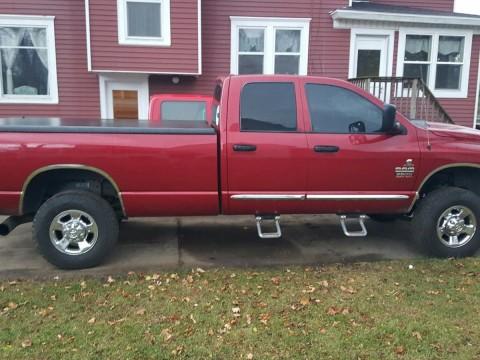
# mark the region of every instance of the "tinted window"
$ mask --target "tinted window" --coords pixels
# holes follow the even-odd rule
[[[202,101],[164,101],[161,105],[161,119],[165,121],[175,121],[179,120],[192,121],[206,121],[206,103]]]
[[[242,91],[241,98],[241,130],[248,131],[272,131],[276,132],[287,131],[296,131],[296,105],[294,83],[252,83],[245,86]]]
[[[325,85],[307,84],[306,90],[313,132],[330,133],[371,133],[380,132],[382,128],[383,116],[383,112],[380,108],[361,96],[349,90],[334,86]]]

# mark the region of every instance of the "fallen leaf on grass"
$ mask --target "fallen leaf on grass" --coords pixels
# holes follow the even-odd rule
[[[340,314],[346,315],[352,312],[351,311],[349,308],[345,308],[332,306],[333,307],[328,308],[327,313],[329,315],[334,316]]]
[[[124,318],[123,318],[116,320],[108,321],[108,324],[111,326],[113,326],[120,323],[124,322],[126,319]]]
[[[404,347],[402,346],[397,346],[394,351],[395,351],[396,354],[399,355],[403,356],[405,353],[406,352]]]
[[[422,339],[422,337],[420,333],[416,331],[412,333],[412,337],[413,335],[417,340],[421,341]]]
[[[272,279],[271,277],[271,282],[275,285],[277,286],[280,285],[280,278],[278,277],[273,277]]]
[[[248,353],[246,356],[246,359],[248,360],[252,360],[254,358],[252,353]]]
[[[86,322],[89,324],[94,324],[96,322],[96,318],[94,317],[93,317]]]
[[[310,299],[308,298],[303,298],[300,300],[300,304],[304,306],[309,305],[310,303]]]
[[[344,293],[355,294],[356,292],[353,288],[349,287],[348,287],[340,286],[341,291],[346,292]]]
[[[27,348],[32,346],[32,341],[29,339],[25,339],[27,340],[22,341],[21,345],[23,349],[24,348]]]
[[[137,310],[135,314],[138,315],[143,316],[141,315],[145,315],[146,311],[146,309],[145,308],[141,308]]]
[[[161,335],[164,339],[165,342],[168,342],[173,336],[173,335],[170,329],[168,328],[161,330]]]

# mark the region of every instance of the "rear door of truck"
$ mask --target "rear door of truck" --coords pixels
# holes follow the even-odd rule
[[[247,77],[231,77],[228,101],[227,127],[226,136],[227,167],[226,171],[228,188],[224,212],[232,214],[266,214],[302,212],[305,208],[306,178],[307,165],[305,160],[307,147],[299,88],[297,78],[291,77]]]

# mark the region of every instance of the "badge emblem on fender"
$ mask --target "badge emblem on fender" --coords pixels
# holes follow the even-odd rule
[[[399,167],[395,167],[395,173],[397,178],[406,178],[413,177],[413,176],[415,172],[415,168],[414,163],[412,159],[407,159],[404,165]]]

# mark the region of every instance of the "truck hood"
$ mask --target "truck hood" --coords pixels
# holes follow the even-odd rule
[[[445,138],[445,136],[449,137],[452,140],[471,142],[475,143],[480,144],[480,130],[452,124],[441,123],[427,122],[415,122],[417,126],[425,130],[426,130],[427,126],[430,133],[433,137]]]

